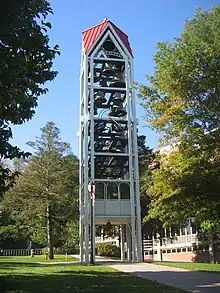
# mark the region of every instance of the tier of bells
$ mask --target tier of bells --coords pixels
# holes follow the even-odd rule
[[[126,85],[125,80],[125,73],[124,75],[125,63],[120,60],[118,61],[110,61],[103,64],[101,68],[94,68],[93,75],[93,83],[99,83],[100,88],[104,87],[125,89]],[[106,94],[107,90],[103,89],[100,89],[94,92],[94,115],[98,114],[97,108],[110,108],[108,115],[114,117],[123,117],[127,115],[127,112],[124,106],[125,94],[121,91],[115,91],[111,96],[109,103],[107,103]],[[104,43],[102,47],[108,57],[113,57],[114,59],[116,54],[112,54],[113,52],[117,53],[117,50],[114,44],[111,40],[107,39]],[[88,77],[88,81],[91,82],[91,71]],[[90,104],[89,106],[89,112],[90,110]]]

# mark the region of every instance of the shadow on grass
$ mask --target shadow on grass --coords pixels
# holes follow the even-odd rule
[[[3,277],[0,281],[1,287],[0,292],[21,293],[65,293],[73,293],[77,292],[92,293],[115,293],[113,292],[122,293],[147,293],[145,292],[154,293],[181,293],[186,292],[173,288],[172,288],[150,281],[133,276],[97,266],[93,267],[71,266],[73,267],[68,266],[58,267],[53,267],[54,271],[50,271],[46,265],[41,265],[39,270],[35,264],[30,271],[28,267],[24,273],[9,274]],[[45,270],[42,270],[41,266],[45,266]]]

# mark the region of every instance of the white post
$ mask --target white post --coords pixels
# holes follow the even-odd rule
[[[131,235],[130,228],[127,223],[126,228],[126,234],[127,250],[127,261],[129,261],[130,263],[131,259]]]
[[[91,82],[90,91],[90,141],[91,151],[90,155],[91,161],[91,182],[95,183],[95,175],[94,156],[94,87],[93,83],[94,75],[94,69],[93,71],[94,64],[92,56],[90,59],[90,78]],[[93,235],[93,239],[90,240],[93,242],[93,252],[92,250],[93,255],[92,258],[95,262],[95,213],[94,202],[92,206],[93,211],[92,215],[93,219],[92,220],[92,224],[90,227],[93,231],[94,232],[90,234]]]
[[[82,61],[83,57],[82,57],[81,61],[81,65],[80,84],[80,125],[79,144],[80,155],[79,172],[79,207],[80,217],[79,224],[80,248],[80,262],[83,263],[84,255],[84,247],[83,249],[84,241],[83,233],[84,228],[83,221],[84,221],[83,214],[83,198],[82,185],[83,183],[82,176],[85,176],[83,175],[81,169],[82,169],[83,153],[83,146],[82,139],[83,141],[82,121],[81,121],[83,114],[83,105],[82,107],[83,99],[83,66]]]
[[[135,241],[136,237],[135,216],[135,211],[134,190],[134,178],[133,174],[134,170],[133,165],[133,154],[132,141],[131,120],[131,106],[129,94],[129,88],[128,65],[128,61],[126,58],[125,63],[125,67],[126,87],[127,107],[128,127],[128,142],[129,162],[129,169],[130,189],[130,197],[131,217],[131,229],[132,257],[132,262],[134,262],[137,260],[136,257],[136,252]]]
[[[124,231],[124,225],[121,225],[120,230],[120,236],[121,244],[120,242],[121,248],[121,261],[125,261],[125,257],[124,244],[125,240],[124,242],[125,238]]]
[[[85,249],[85,263],[89,264],[89,204],[88,183],[88,57],[89,56],[85,55],[84,62],[84,220],[85,218],[84,223],[85,227],[84,231]]]
[[[130,72],[132,91],[131,100],[133,119],[133,139],[134,159],[134,164],[135,184],[136,205],[137,226],[136,231],[137,229],[137,261],[140,262],[142,261],[142,246],[141,219],[140,197],[140,191],[139,184],[140,186],[139,177],[139,167],[138,158],[137,137],[137,132],[136,113],[135,92],[135,90],[133,86],[134,80],[133,60],[130,60]]]

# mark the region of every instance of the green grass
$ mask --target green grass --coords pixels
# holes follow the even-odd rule
[[[165,266],[176,267],[191,270],[196,271],[200,271],[204,272],[215,273],[220,274],[220,264],[201,263],[181,262],[169,262],[163,261],[165,262],[154,262],[154,264],[163,265]]]
[[[0,282],[1,292],[14,293],[77,293],[75,292],[82,293],[110,293],[114,292],[121,293],[145,293],[149,292],[156,293],[187,293],[184,291],[180,290],[156,283],[140,278],[134,277],[130,275],[119,272],[111,268],[99,266],[84,266],[76,264],[64,265],[48,264],[8,262],[2,262],[0,264]]]
[[[62,262],[69,261],[67,262],[73,261],[77,261],[78,259],[74,258],[70,255],[67,255],[67,258],[66,255],[55,255],[53,260],[51,260],[47,259],[45,255],[35,255],[34,257],[28,256],[8,256],[4,257],[0,256],[0,265],[2,261],[3,262],[6,262],[4,261],[11,262],[31,262],[29,263],[38,262]]]

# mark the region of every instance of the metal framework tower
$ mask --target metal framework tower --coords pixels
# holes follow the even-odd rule
[[[83,31],[80,83],[80,207],[80,256],[81,262],[88,263],[94,258],[95,237],[95,225],[104,225],[109,222],[113,225],[120,226],[121,244],[121,260],[126,260],[136,262],[142,261],[141,219],[140,204],[138,160],[137,141],[137,129],[133,70],[133,56],[127,36],[109,20],[105,19],[102,23]],[[89,192],[88,187],[91,183],[95,190]],[[95,192],[95,200],[93,194]]]

